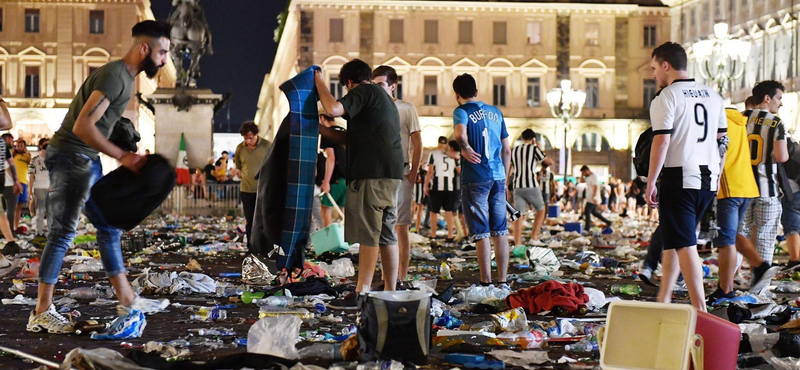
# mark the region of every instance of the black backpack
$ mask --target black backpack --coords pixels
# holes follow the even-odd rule
[[[652,127],[650,127],[639,136],[634,152],[633,164],[637,175],[647,177],[649,172],[650,155],[653,138],[654,137]]]

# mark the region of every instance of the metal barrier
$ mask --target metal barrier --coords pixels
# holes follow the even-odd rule
[[[184,215],[210,215],[214,216],[235,215],[242,215],[242,210],[240,204],[240,184],[234,184],[181,185],[176,186],[168,197],[162,204],[159,209],[162,213]]]

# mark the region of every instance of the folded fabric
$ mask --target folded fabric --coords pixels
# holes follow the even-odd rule
[[[521,289],[509,295],[506,299],[506,304],[511,308],[523,307],[527,313],[535,314],[544,311],[550,311],[557,307],[564,309],[568,312],[573,313],[578,311],[579,307],[589,302],[589,297],[584,293],[583,285],[571,283],[564,284],[550,280],[529,289]]]
[[[292,296],[303,296],[325,294],[336,296],[337,294],[336,290],[332,287],[330,283],[327,279],[318,277],[311,277],[302,282],[290,283],[281,286],[266,290],[265,291],[265,295],[271,295],[278,291],[287,290],[291,292]]]
[[[205,274],[184,272],[179,273],[167,271],[161,272],[151,272],[147,270],[132,283],[132,286],[162,294],[173,294],[177,293],[186,294],[195,293],[206,294],[216,292],[219,283],[212,278]]]

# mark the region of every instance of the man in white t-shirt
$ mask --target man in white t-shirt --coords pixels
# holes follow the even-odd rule
[[[399,264],[398,279],[402,284],[407,278],[410,256],[409,228],[412,222],[412,206],[414,191],[414,186],[419,171],[422,154],[421,130],[416,109],[413,105],[405,101],[393,98],[400,116],[401,142],[404,158],[404,165],[405,177],[402,182],[398,193],[397,218],[395,229],[397,233],[399,258]],[[391,96],[396,92],[398,79],[395,69],[389,66],[381,65],[372,71],[372,82],[379,85]]]
[[[658,301],[669,303],[672,297],[672,291],[679,274],[683,275],[693,306],[702,312],[706,312],[702,266],[697,251],[696,229],[703,215],[716,196],[721,169],[727,149],[727,123],[722,97],[712,89],[689,78],[687,71],[687,56],[685,50],[677,43],[668,42],[653,50],[651,64],[655,78],[660,88],[650,107],[650,114],[654,135],[652,143],[645,199],[650,207],[659,208],[660,224],[663,229],[662,277]],[[661,173],[660,187],[656,189],[656,181]]]
[[[45,236],[47,232],[45,227],[46,211],[46,205],[47,195],[50,184],[49,173],[45,164],[46,152],[48,144],[43,144],[40,148],[39,155],[32,159],[28,172],[30,179],[30,197],[35,205],[34,216],[36,218],[35,227],[35,232],[37,236]]]
[[[600,185],[596,175],[590,170],[588,166],[584,165],[581,169],[581,174],[583,177],[585,184],[586,193],[585,197],[586,201],[585,207],[583,212],[584,220],[584,232],[591,232],[592,222],[592,216],[596,217],[606,224],[606,228],[610,228],[611,222],[602,215],[598,208],[601,203]]]

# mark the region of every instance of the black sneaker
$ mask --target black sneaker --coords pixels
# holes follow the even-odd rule
[[[770,267],[769,263],[763,262],[762,264],[754,269],[753,276],[753,282],[749,291],[754,294],[759,295],[766,289],[768,288],[772,278],[776,274],[781,270],[781,266],[776,266]]]
[[[353,291],[345,296],[343,299],[338,299],[330,301],[329,307],[334,309],[343,310],[357,310],[360,297],[360,292]]]
[[[792,261],[790,260],[786,266],[781,270],[781,273],[787,273],[792,272],[799,268],[800,266],[800,260],[796,261]]]
[[[707,295],[706,305],[709,306],[713,306],[713,303],[717,301],[718,299],[725,298],[731,299],[735,297],[735,295],[733,291],[727,294],[723,292],[721,288],[717,288],[713,293],[708,296]]]
[[[11,256],[15,255],[19,253],[21,249],[16,242],[12,241],[11,241],[7,243],[6,244],[2,250],[2,254],[5,255],[11,255]]]

